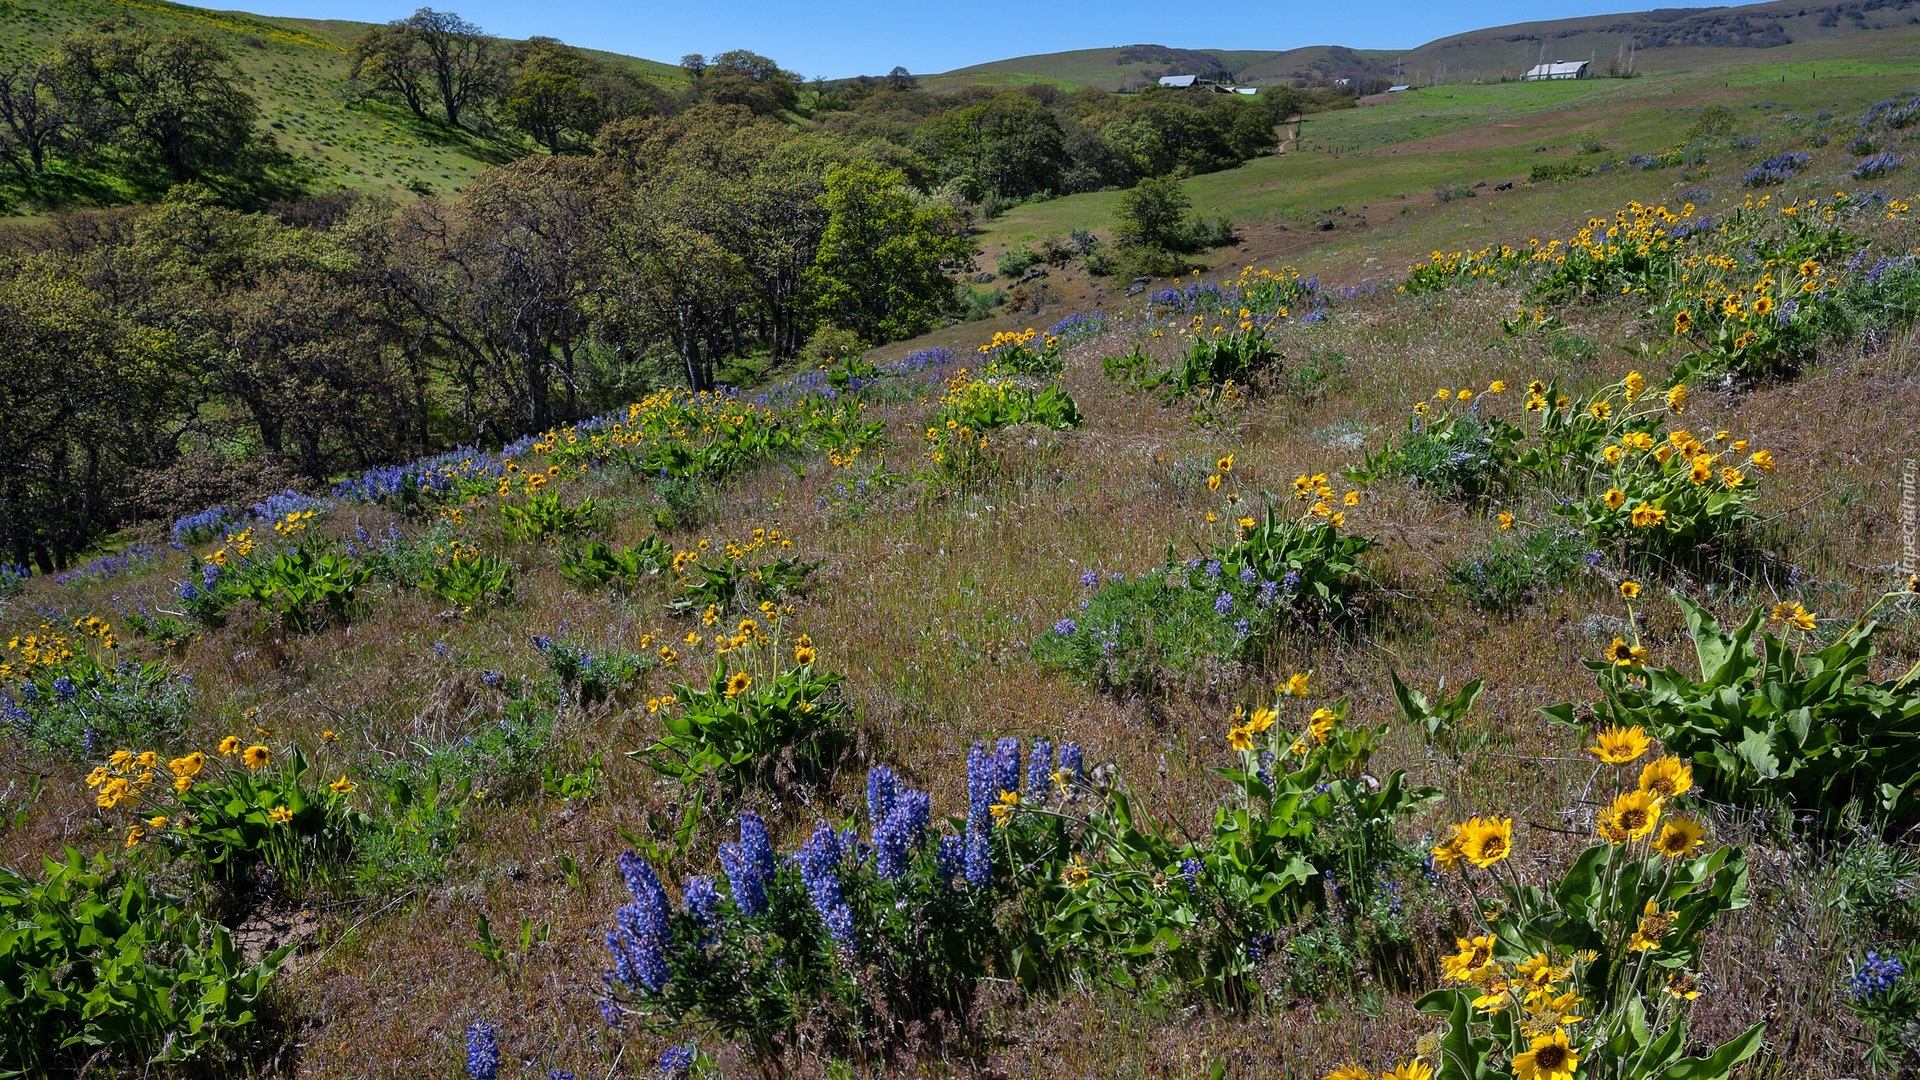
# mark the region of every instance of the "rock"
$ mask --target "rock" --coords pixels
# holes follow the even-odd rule
[[[1131,281],[1124,295],[1131,296],[1144,292],[1150,282],[1150,278],[1144,277],[1138,277]]]
[[[984,284],[992,281],[996,278],[996,274],[992,271],[982,271],[973,275],[972,280],[976,283]]]
[[[1028,268],[1020,279],[1023,282],[1049,276],[1048,268],[1041,266],[1034,266]]]
[[[1321,231],[1333,231],[1336,227],[1336,223],[1330,218],[1319,220],[1315,225],[1316,230]]]
[[[1478,189],[1487,187],[1487,184],[1484,180],[1474,183],[1473,188]]]
[[[1507,181],[1499,184],[1494,187],[1494,191],[1505,191],[1510,190],[1514,187],[1514,183],[1511,181]]]

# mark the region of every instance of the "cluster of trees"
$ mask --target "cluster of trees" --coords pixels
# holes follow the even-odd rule
[[[969,267],[974,248],[959,212],[916,191],[900,171],[831,136],[798,131],[739,106],[705,104],[671,117],[634,117],[602,128],[599,155],[531,156],[482,174],[456,198],[392,203],[337,194],[251,213],[222,206],[213,191],[188,183],[154,206],[75,214],[0,237],[0,557],[56,569],[101,532],[135,516],[139,491],[204,449],[250,451],[318,480],[462,441],[496,442],[604,410],[664,382],[712,388],[729,356],[793,356],[813,334],[875,342],[921,333],[939,323],[954,304],[952,272]]]
[[[235,202],[267,197],[298,186],[291,159],[258,129],[259,109],[240,70],[213,39],[187,30],[153,31],[124,16],[62,37],[52,55],[0,70],[0,160],[27,183],[41,182],[57,162],[102,169],[139,192],[157,192],[179,182],[198,181],[215,186]]]
[[[824,87],[812,106],[816,124],[867,145],[925,186],[949,185],[968,201],[983,202],[1128,187],[1147,177],[1202,174],[1234,166],[1275,147],[1277,125],[1300,109],[1298,94],[1284,87],[1265,88],[1256,96],[1156,87],[1137,94],[1119,95],[1091,89],[1068,93],[1046,84],[1006,91],[977,86],[949,93],[931,93],[898,72],[890,78],[853,80]]]

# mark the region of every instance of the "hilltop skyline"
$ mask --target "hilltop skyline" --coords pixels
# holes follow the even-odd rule
[[[574,45],[672,62],[685,54],[748,48],[810,78],[882,74],[898,64],[917,74],[932,74],[1020,55],[1154,42],[1181,48],[1281,50],[1314,45],[1341,45],[1365,49],[1410,49],[1437,38],[1486,26],[1620,12],[1626,6],[1597,0],[1497,0],[1465,9],[1393,0],[1360,10],[1341,8],[1285,13],[1269,8],[1241,9],[1233,19],[1170,22],[1167,8],[1140,0],[1050,5],[1030,11],[1031,24],[1013,32],[984,18],[958,24],[942,12],[863,0],[832,5],[826,10],[753,0],[723,7],[658,6],[644,13],[592,0],[573,0],[532,6],[496,0],[441,1],[440,8],[454,10],[489,33],[505,37],[552,36]],[[413,6],[375,0],[262,0],[246,7],[253,13],[288,17],[382,22],[411,14]]]

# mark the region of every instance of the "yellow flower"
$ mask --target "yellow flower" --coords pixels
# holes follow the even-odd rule
[[[1683,335],[1690,332],[1692,320],[1691,313],[1684,310],[1677,313],[1674,320],[1674,335]]]
[[[1620,582],[1619,589],[1620,594],[1624,599],[1631,600],[1635,599],[1640,595],[1641,587],[1639,583],[1628,580]]]
[[[1606,462],[1611,465],[1616,465],[1620,462],[1624,455],[1622,447],[1616,445],[1612,445],[1605,448],[1603,452],[1603,457]]]
[[[144,769],[152,769],[158,766],[158,760],[157,753],[153,751],[147,751],[139,754],[135,759],[135,764]]]
[[[1677,384],[1669,390],[1666,398],[1669,409],[1676,414],[1683,413],[1688,393],[1688,389],[1685,384]]]
[[[1742,486],[1745,480],[1745,474],[1740,470],[1733,467],[1724,467],[1721,471],[1721,479],[1724,486],[1730,490],[1737,489]]]
[[[1511,851],[1512,818],[1480,818],[1475,816],[1462,826],[1458,843],[1462,855],[1476,866],[1485,869],[1507,857]]]
[[[1610,806],[1598,815],[1598,834],[1610,843],[1620,843],[1640,840],[1652,833],[1660,818],[1661,798],[1649,792],[1635,790],[1620,794]]]
[[[197,751],[172,760],[168,764],[169,770],[176,776],[193,776],[198,774],[204,767],[206,760],[205,755]]]
[[[1682,971],[1675,971],[1668,976],[1665,991],[1669,996],[1679,1000],[1693,1000],[1698,998],[1700,992],[1696,980],[1689,974]]]
[[[1353,490],[1348,492],[1344,495],[1342,500],[1344,505],[1348,507],[1353,507],[1358,505],[1361,500],[1361,492],[1357,490]]]
[[[1216,466],[1217,470],[1221,473],[1228,473],[1232,471],[1234,460],[1234,455],[1230,454],[1218,459]]]
[[[1459,847],[1459,841],[1462,828],[1458,824],[1450,827],[1447,837],[1433,847],[1431,854],[1435,866],[1444,871],[1451,871],[1463,857]]]
[[[230,735],[221,740],[217,746],[218,752],[226,756],[231,756],[239,752],[241,745],[240,741],[237,737]]]
[[[1513,515],[1509,512],[1502,511],[1497,516],[1500,529],[1504,531],[1512,528],[1514,521]]]
[[[1484,935],[1471,938],[1455,938],[1459,952],[1442,958],[1442,976],[1452,981],[1478,983],[1497,968],[1492,951],[1497,939],[1492,935]]]
[[[1759,316],[1764,316],[1770,313],[1773,309],[1773,302],[1771,297],[1765,296],[1761,296],[1755,300],[1752,306],[1755,314]]]
[[[1272,708],[1262,708],[1254,711],[1244,726],[1249,733],[1258,733],[1270,729],[1277,720],[1277,713]]]
[[[1636,527],[1650,527],[1660,524],[1666,516],[1666,510],[1654,508],[1650,504],[1643,502],[1632,511],[1631,518],[1632,525]]]
[[[144,828],[138,825],[130,826],[127,838],[125,842],[125,848],[130,849],[138,845],[142,840],[145,834]]]
[[[1318,743],[1325,744],[1335,725],[1337,718],[1335,713],[1331,710],[1323,707],[1315,710],[1309,720],[1310,732]]]
[[[105,767],[97,766],[86,776],[86,781],[89,787],[98,787],[108,779],[111,775]]]
[[[356,785],[350,781],[342,774],[340,778],[328,785],[330,790],[337,794],[345,794],[355,790]]]
[[[1642,727],[1636,725],[1624,728],[1616,726],[1601,730],[1596,735],[1596,744],[1587,750],[1605,764],[1621,765],[1631,763],[1646,753],[1650,747],[1651,741]]]
[[[1086,884],[1090,878],[1090,874],[1081,857],[1076,854],[1072,862],[1062,872],[1063,881],[1071,888],[1077,888]]]
[[[190,776],[175,776],[173,785],[177,793],[184,793],[192,788],[194,781]]]
[[[1636,370],[1630,371],[1623,381],[1626,398],[1630,402],[1636,400],[1645,391],[1646,381],[1643,375]]]
[[[1472,399],[1474,392],[1470,389],[1464,388],[1459,391],[1457,396],[1460,401],[1468,401]]]
[[[1280,692],[1288,696],[1304,696],[1308,693],[1311,673],[1297,673],[1289,676],[1285,683],[1279,688]]]
[[[1753,464],[1765,472],[1770,473],[1774,472],[1775,462],[1771,452],[1763,449],[1754,453],[1750,459]]]
[[[257,770],[265,767],[270,763],[271,757],[269,750],[264,745],[255,744],[247,748],[241,755],[242,761],[250,770]]]
[[[1231,748],[1237,751],[1250,751],[1252,747],[1251,732],[1244,726],[1237,725],[1229,729],[1228,740]]]
[[[989,809],[998,824],[1004,825],[1009,822],[1020,801],[1019,795],[1012,791],[1002,791],[997,800]]]
[[[1571,1047],[1564,1029],[1556,1027],[1552,1032],[1532,1038],[1528,1050],[1514,1056],[1512,1062],[1515,1080],[1572,1080],[1580,1060],[1576,1051]]]
[[[1704,829],[1696,820],[1676,818],[1664,822],[1660,833],[1652,843],[1653,850],[1670,859],[1684,858],[1703,843]]]
[[[813,647],[805,645],[797,645],[794,650],[796,663],[802,666],[810,665],[816,661],[816,652]]]
[[[1648,650],[1641,646],[1631,645],[1619,637],[1615,637],[1608,649],[1608,657],[1616,666],[1633,668],[1642,665],[1648,656]]]
[[[1415,1059],[1403,1063],[1389,1072],[1381,1074],[1380,1080],[1432,1080],[1433,1070],[1423,1062]]]
[[[295,815],[282,804],[268,811],[269,818],[277,824],[289,824]]]
[[[1350,1062],[1334,1069],[1325,1076],[1323,1080],[1372,1080],[1371,1074],[1356,1063]]]
[[[1712,479],[1714,460],[1712,456],[1707,454],[1699,454],[1693,458],[1690,464],[1689,475],[1690,482],[1697,485],[1703,484]]]
[[[1618,489],[1609,489],[1604,496],[1604,502],[1610,509],[1617,510],[1623,506],[1626,499],[1625,493]]]
[[[1445,388],[1441,388],[1436,391],[1434,397],[1439,400],[1448,400],[1450,397],[1450,391]]]
[[[1487,393],[1502,393],[1507,389],[1503,380],[1493,380],[1488,387]]]
[[[1783,621],[1803,631],[1810,631],[1816,628],[1816,617],[1798,602],[1782,602],[1775,605],[1769,616],[1773,621]]]
[[[337,741],[337,733],[331,729],[323,729],[320,735],[321,741]]]
[[[1658,948],[1660,943],[1672,929],[1675,921],[1674,913],[1660,911],[1655,900],[1647,900],[1639,926],[1629,940],[1628,947],[1629,952],[1653,951]]]
[[[167,825],[169,820],[165,815],[156,815],[148,820],[147,824],[149,828],[156,830],[164,829]]]
[[[1217,473],[1209,476],[1207,483],[1208,491],[1217,491],[1221,483],[1221,476]]]
[[[1643,768],[1637,782],[1638,790],[1652,793],[1663,798],[1669,798],[1685,794],[1693,787],[1690,765],[1678,757],[1666,756],[1648,762]]]
[[[118,750],[111,753],[108,760],[110,765],[119,770],[124,771],[133,763],[134,756],[131,752],[124,750]]]
[[[1608,419],[1612,411],[1611,403],[1604,401],[1596,400],[1589,405],[1589,414],[1596,419],[1603,420]]]

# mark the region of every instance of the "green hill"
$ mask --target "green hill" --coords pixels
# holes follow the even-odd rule
[[[157,28],[189,27],[213,35],[252,81],[250,89],[260,102],[262,119],[282,148],[307,161],[316,175],[315,189],[342,188],[370,191],[448,190],[460,187],[483,168],[527,152],[525,141],[509,132],[474,134],[420,122],[406,110],[377,104],[351,105],[348,81],[350,44],[369,24],[348,21],[281,18],[211,10],[157,0],[0,0],[0,68],[46,54],[64,34],[122,15]],[[676,66],[594,51],[603,63],[631,65],[646,77],[667,83],[684,77]]]
[[[1920,0],[1873,0],[1809,5],[1784,1],[1736,7],[1676,8],[1525,23],[1481,29],[1442,38],[1409,50],[1373,50],[1326,44],[1282,50],[1183,49],[1159,45],[1136,45],[1032,55],[974,65],[932,77],[934,83],[1049,81],[1110,89],[1140,85],[1161,74],[1221,74],[1246,83],[1265,84],[1390,76],[1418,86],[1436,82],[1492,82],[1514,77],[1542,59],[1593,60],[1600,74],[1630,58],[1634,71],[1679,71],[1762,62],[1768,52],[1785,46],[1844,41],[1852,55],[1888,48],[1887,32],[1920,25]]]

